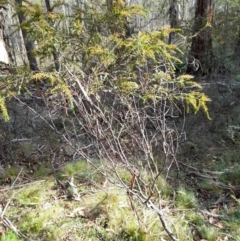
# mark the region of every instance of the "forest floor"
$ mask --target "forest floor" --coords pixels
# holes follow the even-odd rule
[[[155,213],[139,204],[123,190],[111,185],[90,166],[83,160],[73,163],[68,161],[68,149],[60,148],[55,136],[45,128],[33,138],[25,138],[33,133],[34,127],[29,119],[34,119],[29,112],[17,110],[16,103],[8,105],[12,117],[10,123],[2,123],[1,128],[0,207],[0,241],[29,240],[50,241],[55,240],[130,240],[134,241],[151,240],[171,240],[163,228]],[[209,105],[210,113],[212,120],[208,120],[203,113],[193,114],[187,114],[185,119],[179,122],[185,121],[186,141],[179,146],[178,167],[173,170],[169,178],[170,182],[166,184],[162,204],[166,221],[177,238],[182,241],[188,240],[203,241],[240,241],[240,107],[240,88],[233,86],[215,83],[205,90],[212,101]],[[56,157],[50,152],[45,152],[44,146],[49,146],[51,150],[56,151],[61,156],[53,170],[53,160],[56,164]],[[136,203],[133,208],[132,203]]]

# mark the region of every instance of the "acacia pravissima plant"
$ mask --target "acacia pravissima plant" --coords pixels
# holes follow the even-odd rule
[[[56,45],[61,53],[59,60],[61,67],[58,72],[44,72],[25,75],[21,83],[22,89],[30,93],[29,82],[47,84],[48,90],[43,94],[43,98],[47,98],[51,93],[58,93],[59,97],[63,99],[65,104],[59,106],[58,117],[62,122],[61,129],[54,125],[54,121],[46,121],[59,135],[63,142],[72,147],[74,159],[84,158],[111,183],[126,190],[132,203],[138,202],[156,211],[167,233],[173,240],[177,240],[177,234],[172,233],[163,215],[163,211],[159,205],[162,195],[163,186],[158,184],[160,176],[166,179],[173,164],[178,166],[176,155],[179,141],[181,134],[175,126],[173,121],[168,121],[166,117],[175,118],[176,108],[176,102],[181,102],[189,112],[191,108],[196,112],[202,109],[210,119],[206,103],[211,100],[201,91],[201,86],[192,80],[192,76],[187,75],[175,76],[175,64],[181,62],[176,56],[182,53],[177,46],[166,44],[170,29],[166,29],[150,32],[141,32],[124,38],[119,29],[117,32],[112,31],[112,18],[115,13],[115,25],[124,26],[122,21],[137,15],[145,16],[146,10],[136,6],[127,6],[123,1],[116,1],[111,8],[111,15],[107,6],[100,8],[85,4],[84,9],[73,10],[71,15],[53,15],[58,24],[48,23],[44,18],[44,11],[39,13],[39,18],[32,19],[27,23],[30,29],[39,24],[38,28],[33,33],[42,41],[37,51],[52,54],[52,47]],[[65,30],[65,23],[72,28]],[[129,175],[122,175],[122,170]],[[55,34],[50,37],[49,32]],[[41,29],[41,24],[46,27]],[[94,162],[97,157],[98,163]]]

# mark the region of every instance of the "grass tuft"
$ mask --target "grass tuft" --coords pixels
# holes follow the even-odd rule
[[[176,202],[176,206],[180,209],[189,209],[196,208],[198,204],[198,202],[193,192],[191,191],[187,191],[183,188],[182,187],[177,191]]]
[[[203,240],[204,239],[210,241],[216,241],[219,235],[219,234],[218,230],[214,227],[209,227],[205,225],[201,225],[203,226],[199,227],[199,234]]]

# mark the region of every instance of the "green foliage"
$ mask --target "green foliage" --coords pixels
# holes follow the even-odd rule
[[[201,90],[202,88],[202,86],[198,83],[194,81],[193,80],[194,77],[192,75],[184,74],[185,75],[181,75],[177,77],[177,83],[176,81],[177,86],[184,88],[186,88],[190,86],[191,87],[196,87],[196,88]]]
[[[127,25],[127,18],[130,19],[137,15],[144,17],[145,17],[147,12],[146,9],[142,8],[143,7],[137,6],[127,5],[125,1],[121,0],[116,0],[118,1],[113,1],[112,4],[107,5],[107,11],[103,14],[103,18],[106,22],[108,26],[110,31],[112,34],[116,34],[122,37],[125,37],[126,32],[125,32]]]
[[[57,7],[62,6],[63,2],[58,0],[52,7],[51,13],[42,9],[40,4],[32,4],[27,2],[19,10],[28,18],[22,25],[39,45],[34,54],[41,60],[41,73],[28,73],[23,68],[19,68],[14,83],[9,80],[10,85],[14,87],[18,86],[19,93],[24,93],[24,88],[34,83],[36,88],[47,83],[46,96],[57,93],[68,100],[73,109],[73,103],[78,107],[75,100],[86,101],[86,96],[79,92],[77,79],[96,106],[105,114],[103,120],[97,119],[96,109],[84,109],[89,118],[88,127],[93,128],[98,124],[104,126],[107,137],[109,128],[105,123],[105,118],[114,122],[113,129],[114,137],[118,137],[119,129],[123,130],[127,121],[132,122],[129,129],[123,131],[133,131],[133,136],[141,131],[137,127],[135,131],[136,118],[131,116],[120,123],[117,115],[123,109],[123,115],[130,112],[133,105],[142,108],[139,112],[153,106],[159,111],[165,104],[175,107],[179,101],[185,104],[187,112],[196,113],[201,110],[211,119],[207,105],[210,100],[202,91],[200,84],[194,81],[193,76],[183,74],[178,77],[175,72],[177,68],[182,65],[181,59],[182,51],[177,47],[166,43],[167,36],[173,29],[168,28],[148,33],[143,31],[126,37],[126,19],[131,19],[136,15],[145,16],[146,10],[136,6],[127,6],[123,1],[114,1],[113,6],[95,6],[88,2],[85,3],[84,9],[76,8],[70,16],[59,13]],[[107,191],[97,190],[95,186],[86,190],[82,183],[95,181],[100,187],[102,180],[102,176],[98,176],[86,161],[81,160],[68,164],[59,171],[56,178],[63,179],[74,176],[76,181],[80,181],[83,194],[81,202],[62,202],[62,198],[56,190],[34,187],[22,189],[13,201],[27,209],[20,219],[19,228],[31,237],[47,240],[59,240],[59,237],[75,235],[72,240],[92,239],[117,240],[167,240],[166,234],[158,219],[152,210],[146,210],[132,197],[135,213],[125,190],[118,190],[110,186]],[[209,227],[202,216],[194,209],[199,205],[193,192],[180,188],[176,195],[176,208],[173,215],[164,208],[164,214],[167,221],[171,220],[174,233],[178,233],[179,240],[191,240],[191,231],[196,228],[200,236],[206,240],[217,240],[218,236],[215,228]],[[173,190],[160,175],[155,184],[164,202],[172,204]],[[133,159],[128,170],[116,166],[115,173],[109,176],[114,179],[117,173],[123,183],[128,185],[132,177],[131,171],[136,167]],[[149,188],[155,172],[144,174],[140,173],[139,182],[144,195],[149,193]],[[219,176],[222,182],[239,185],[237,169],[233,171]],[[53,50],[60,56],[61,70],[57,73],[49,69]],[[5,92],[0,92],[0,108],[5,120],[8,120],[5,102],[10,94]],[[70,120],[71,124],[80,123],[78,127],[85,124],[85,116],[76,117],[75,113],[69,116],[60,116],[64,119]],[[199,186],[217,195],[223,192],[207,182],[200,182]],[[237,157],[228,152],[223,155],[217,165],[224,161],[226,168]],[[239,232],[239,212],[235,211],[232,216],[235,221],[229,230]],[[80,205],[86,208],[84,219],[80,216],[70,216]],[[186,148],[196,154],[199,150],[192,141]],[[47,170],[40,167],[34,176],[40,176]],[[222,46],[226,42],[221,32],[221,38],[215,40]],[[15,170],[8,170],[11,177],[16,177],[19,172]],[[112,148],[114,157],[110,156],[115,169],[115,157],[118,153]],[[148,118],[152,113],[144,112],[144,118]],[[106,100],[101,96],[108,93],[110,98]],[[56,138],[52,137],[50,142],[54,142]],[[105,138],[99,142],[104,145]],[[154,203],[155,192],[151,198]],[[65,130],[66,126],[62,126],[61,131]],[[232,137],[237,142],[235,133]],[[97,170],[106,171],[102,167]],[[49,198],[47,190],[52,194]],[[137,213],[139,220],[139,224],[136,219]],[[92,138],[99,134],[95,132]],[[9,206],[11,210],[17,207]],[[59,133],[65,137],[66,133]],[[127,152],[125,158],[128,162]],[[187,209],[187,214],[182,210]],[[77,135],[79,130],[75,128]],[[66,138],[73,132],[69,132]],[[92,141],[94,145],[99,143]],[[130,146],[130,152],[134,149]]]
[[[181,51],[175,45],[169,45],[164,42],[163,37],[166,36],[166,32],[168,32],[168,29],[164,29],[160,31],[154,31],[150,33],[145,32],[141,32],[134,38],[127,38],[123,40],[115,37],[113,39],[119,48],[123,50],[123,52],[119,54],[123,55],[127,53],[135,57],[134,61],[129,67],[135,68],[137,66],[141,66],[146,63],[152,60],[154,64],[166,64],[170,71],[175,69],[174,66],[174,61],[181,62],[179,59],[174,56],[174,53]]]
[[[131,81],[124,80],[121,80],[120,86],[119,86],[121,91],[124,93],[129,94],[131,93],[132,95],[139,87],[140,86],[136,83]]]
[[[84,79],[92,73],[94,76],[88,84],[86,89],[97,98],[100,90],[108,91],[114,93],[119,90],[123,97],[133,95],[141,99],[146,103],[150,100],[159,101],[163,98],[169,99],[170,101],[182,99],[186,102],[187,110],[192,106],[195,113],[202,109],[210,120],[207,104],[210,100],[206,95],[198,91],[188,91],[192,88],[201,88],[197,83],[193,81],[191,76],[184,75],[177,77],[175,75],[175,66],[182,63],[178,56],[182,54],[181,50],[174,45],[168,45],[165,41],[172,29],[166,28],[159,31],[145,32],[140,32],[136,35],[129,37],[125,36],[127,20],[137,16],[146,16],[146,10],[138,6],[127,6],[124,1],[119,0],[108,6],[100,9],[95,7],[90,3],[85,3],[84,10],[80,9],[74,10],[70,16],[58,11],[58,7],[65,6],[63,2],[52,3],[51,12],[47,12],[39,3],[32,3],[28,1],[21,6],[17,6],[17,11],[23,14],[26,18],[21,27],[25,29],[31,35],[31,39],[37,41],[38,46],[35,54],[42,60],[43,65],[49,62],[49,58],[54,53],[61,57],[61,65],[73,65],[76,72]],[[63,98],[68,99],[70,107],[73,111],[73,105],[72,92],[70,87],[74,81],[66,79],[66,74],[65,69],[59,73],[45,73],[44,71],[30,75],[25,76],[26,83],[46,81],[52,85],[45,94],[59,93],[63,94]],[[4,100],[4,98],[0,100],[0,108],[5,120],[9,120]],[[140,78],[138,69],[144,71],[144,75]],[[102,74],[106,76],[103,79]]]
[[[136,15],[144,16],[145,12],[142,8],[134,6],[126,6],[123,1],[115,1],[112,6],[108,6],[100,11],[99,8],[86,3],[84,8],[72,12],[70,16],[60,14],[55,11],[48,13],[37,4],[28,3],[17,10],[27,16],[26,20],[22,25],[31,35],[32,39],[38,41],[38,48],[35,53],[41,60],[43,70],[48,68],[49,58],[55,50],[59,54],[62,68],[58,73],[43,71],[36,73],[26,73],[20,87],[24,87],[31,93],[29,85],[34,83],[37,87],[47,83],[49,89],[43,94],[47,96],[54,93],[60,94],[62,98],[68,99],[72,109],[74,104],[81,111],[82,106],[87,116],[70,119],[73,124],[78,123],[80,127],[92,129],[97,125],[105,126],[105,118],[107,123],[104,135],[113,134],[116,142],[124,141],[116,138],[123,132],[127,132],[131,129],[137,133],[140,129],[135,127],[135,116],[129,118],[128,129],[124,129],[124,123],[118,121],[118,108],[131,113],[133,105],[146,120],[152,113],[148,114],[144,107],[154,106],[157,110],[169,105],[175,108],[175,102],[181,101],[186,104],[188,112],[192,107],[195,113],[202,109],[210,120],[207,104],[210,99],[201,92],[201,87],[188,75],[175,76],[176,65],[182,63],[178,56],[183,53],[177,46],[166,44],[166,39],[172,30],[168,28],[151,32],[140,32],[136,35],[126,36],[126,28],[127,18],[132,18]],[[99,210],[103,210],[109,230],[120,230],[125,240],[153,240],[161,236],[158,231],[162,228],[155,224],[160,221],[152,213],[144,216],[152,224],[148,228],[149,234],[139,225],[126,195],[118,191],[114,191],[106,197],[102,198],[106,193],[98,192],[80,203],[90,209],[89,217],[99,218]],[[21,204],[28,207],[33,206],[38,208],[39,214],[29,213],[25,215],[21,228],[25,231],[37,235],[46,231],[53,240],[54,232],[46,227],[51,215],[56,217],[58,211],[64,217],[62,210],[50,208],[45,210],[39,208],[40,204],[46,200],[47,194],[38,187],[25,188],[15,199]],[[93,180],[93,172],[87,162],[81,160],[74,163],[69,163],[57,174],[59,179],[74,177],[82,182]],[[177,193],[176,206],[182,209],[193,209],[198,205],[193,192],[189,192],[181,188]],[[173,192],[160,176],[154,186],[159,190],[164,198],[169,198]],[[156,175],[153,170],[141,184],[145,185],[144,194],[148,194],[152,181]],[[123,184],[129,184],[132,176],[129,170],[119,171],[119,176]],[[100,120],[96,114],[103,113],[103,124],[99,124]],[[111,93],[110,101],[103,98],[104,93]],[[109,148],[117,155],[117,150],[121,151],[119,146]],[[89,138],[97,138],[98,133],[92,132]],[[87,108],[90,101],[94,101],[94,107]],[[135,208],[142,210],[138,203],[134,201]],[[99,145],[103,145],[109,140],[104,138]],[[109,173],[111,178],[115,178],[118,170],[113,174]],[[127,152],[123,151],[125,156],[123,161],[128,160]],[[114,165],[115,160],[110,156],[111,164]],[[103,152],[107,152],[108,148],[103,147]],[[157,120],[158,124],[162,125],[161,120]],[[189,229],[185,223],[184,230]],[[135,169],[131,165],[126,168]],[[89,232],[93,232],[91,228],[87,228]],[[150,235],[153,229],[155,235]],[[78,132],[77,128],[71,131]],[[100,143],[98,139],[94,144]],[[81,106],[82,102],[88,103]],[[145,128],[145,123],[140,127]],[[58,223],[60,227],[65,225]],[[134,149],[131,145],[129,149]]]
[[[5,122],[9,121],[10,117],[8,111],[7,105],[7,101],[15,95],[19,86],[18,85],[19,81],[17,81],[9,76],[1,76],[0,79],[0,112]]]
[[[6,105],[5,98],[1,97],[0,98],[0,111],[2,114],[5,121],[9,121],[9,117],[8,112]]]
[[[55,77],[57,76],[53,76],[55,75],[51,73],[47,73],[39,72],[41,73],[37,73],[33,74],[27,83],[30,83],[31,81],[38,82],[46,81],[52,85],[53,86],[57,83],[62,81],[59,79]]]
[[[48,96],[55,93],[59,94],[62,99],[67,98],[69,102],[69,105],[72,111],[74,109],[72,96],[71,91],[67,85],[67,84],[57,72],[50,73],[38,72],[40,73],[35,73],[27,77],[29,78],[26,80],[26,84],[28,84],[34,82],[38,87],[38,81],[41,85],[41,83],[46,82],[50,84],[52,86],[46,91],[45,95]]]
[[[202,108],[208,119],[211,120],[208,109],[207,104],[207,102],[211,101],[211,99],[203,93],[193,91],[185,95],[186,106],[187,108],[187,112],[189,112],[189,108],[191,105],[194,109],[194,113],[196,114],[199,110],[201,108]]]
[[[32,3],[29,1],[25,1],[25,4],[20,5],[16,5],[16,9],[18,13],[20,13],[25,16],[26,20],[22,23],[21,27],[27,32],[29,37],[33,40],[38,40],[38,47],[35,51],[35,55],[39,56],[42,59],[49,58],[52,54],[52,50],[59,52],[64,46],[64,39],[62,33],[60,32],[61,26],[60,28],[59,23],[65,19],[65,15],[59,12],[55,12],[54,9],[64,4],[58,0],[56,4],[53,4],[51,8],[52,12],[43,11],[44,9],[40,3]],[[55,27],[52,26],[55,25]]]

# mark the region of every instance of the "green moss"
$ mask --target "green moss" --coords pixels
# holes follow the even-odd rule
[[[1,236],[0,234],[1,241],[18,241],[22,240],[18,238],[18,236],[12,231],[11,230],[7,231],[8,232],[2,234]]]
[[[38,165],[38,168],[37,166],[35,173],[34,171],[33,176],[34,178],[45,177],[51,172],[51,167],[44,165]]]
[[[42,218],[38,217],[36,217],[35,215],[30,217],[28,216],[24,218],[24,221],[21,225],[21,229],[28,232],[29,233],[33,234],[34,235],[39,235],[40,231],[43,229],[44,221]]]
[[[146,236],[147,236],[145,232],[141,229],[134,227],[136,228],[133,228],[123,229],[118,236],[120,236],[118,237],[122,239],[120,240],[126,241],[124,240],[129,241],[144,241],[148,240]]]
[[[36,186],[30,185],[32,186],[28,186],[22,189],[20,193],[16,195],[15,199],[19,201],[19,203],[23,204],[24,205],[35,205],[39,204],[44,201],[47,197],[47,193],[45,189],[46,187],[43,185],[34,185]]]
[[[68,179],[73,176],[82,182],[84,182],[90,180],[91,180],[93,171],[91,168],[91,166],[84,160],[80,160],[72,163],[69,163],[63,167],[61,171],[57,174],[57,177],[59,180]]]
[[[63,216],[64,218],[64,209],[65,208],[60,205],[55,205],[47,208],[43,207],[34,210],[30,210],[24,214],[21,218],[22,218],[22,222],[20,225],[20,229],[24,232],[29,233],[27,234],[31,236],[34,237],[45,235],[45,240],[58,240],[53,238],[54,237],[56,238],[61,236],[62,235],[61,228],[64,224],[66,220],[64,222]],[[60,223],[63,222],[62,224]]]
[[[79,174],[79,172],[86,172],[89,168],[89,166],[87,162],[83,160],[78,160],[80,161],[77,161],[73,163],[69,163],[63,167],[62,173],[68,176],[68,177],[73,176],[77,174]]]

